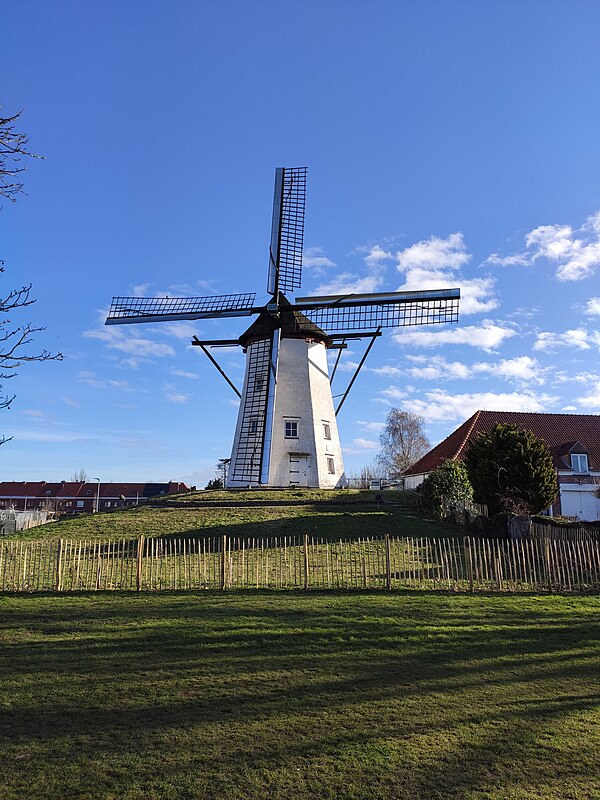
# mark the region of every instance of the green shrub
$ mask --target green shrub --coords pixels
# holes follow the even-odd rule
[[[473,508],[473,490],[464,464],[460,461],[446,460],[424,480],[420,487],[422,509],[441,520],[451,516],[454,511]]]

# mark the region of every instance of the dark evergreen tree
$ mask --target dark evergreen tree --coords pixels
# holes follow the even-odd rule
[[[558,481],[551,455],[544,441],[531,432],[513,424],[497,424],[490,434],[482,434],[470,445],[464,460],[473,489],[476,502],[486,504],[490,515],[504,512],[521,515],[529,515],[539,513],[549,507],[558,494]]]

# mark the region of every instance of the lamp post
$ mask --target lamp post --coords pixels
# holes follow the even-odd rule
[[[98,482],[97,486],[96,503],[95,513],[99,513],[99,507],[100,487],[100,478],[97,477],[93,479]]]

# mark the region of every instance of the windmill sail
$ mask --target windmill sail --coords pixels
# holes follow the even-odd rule
[[[154,298],[138,297],[113,297],[109,314],[104,324],[121,324],[178,320],[189,320],[207,318],[249,316],[254,312],[255,293],[235,294],[185,298],[173,297]]]
[[[292,290],[301,286],[307,167],[298,168],[276,168],[271,238],[269,253],[269,267],[267,289],[271,295]]]
[[[295,308],[300,309],[312,322],[328,331],[345,332],[374,330],[380,328],[449,323],[458,323],[458,310],[460,295],[460,289],[444,289],[407,292],[360,294],[352,295],[297,298]]]
[[[230,480],[252,484],[267,483],[275,389],[276,365],[279,337],[279,331],[275,330],[271,338],[265,338],[254,342],[248,346],[248,356],[246,381],[243,392],[233,457],[230,468]]]

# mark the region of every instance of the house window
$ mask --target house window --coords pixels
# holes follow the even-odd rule
[[[286,420],[285,423],[285,438],[298,438],[298,421]]]
[[[334,458],[330,457],[327,457],[327,461],[328,473],[331,474],[335,474],[335,467]]]
[[[324,431],[324,438],[327,440],[331,440],[331,429],[329,423],[323,423]]]
[[[588,462],[588,458],[587,454],[571,454],[571,464],[573,469],[575,473],[581,474],[585,474],[589,472]]]
[[[83,508],[84,506],[84,501],[82,500],[77,500],[76,502],[77,508]]]

